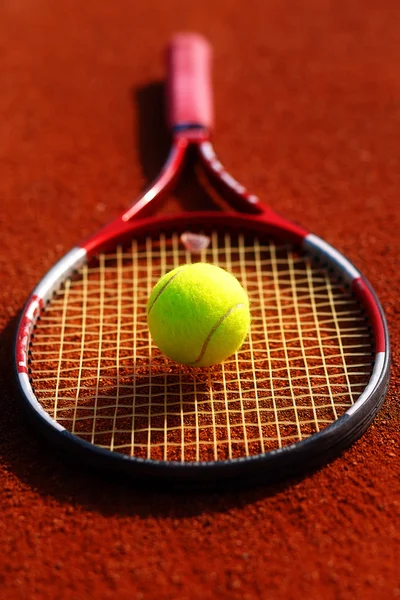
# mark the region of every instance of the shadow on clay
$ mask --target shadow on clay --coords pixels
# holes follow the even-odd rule
[[[250,486],[234,484],[225,485],[217,489],[209,488],[200,491],[187,488],[175,489],[168,483],[147,480],[141,481],[125,475],[92,468],[45,438],[30,419],[24,407],[14,375],[13,354],[13,345],[18,316],[14,316],[0,335],[0,347],[3,360],[2,388],[8,392],[3,393],[0,450],[3,464],[23,482],[44,497],[52,497],[62,503],[79,505],[90,511],[99,512],[104,515],[130,515],[181,518],[207,513],[217,513],[250,504],[262,498],[273,496],[296,483],[299,479],[267,485]]]
[[[22,401],[18,400],[20,394],[14,377],[13,346],[18,319],[16,314],[0,334],[0,349],[3,367],[1,381],[3,391],[2,406],[2,418],[0,424],[0,451],[3,462],[18,478],[44,497],[50,496],[63,503],[80,505],[88,510],[99,512],[104,515],[118,514],[123,515],[155,516],[181,518],[203,513],[222,512],[254,502],[261,498],[275,495],[299,480],[271,485],[248,488],[238,486],[211,491],[194,492],[189,489],[177,492],[173,491],[170,486],[149,487],[152,482],[142,482],[92,469],[72,458],[54,444],[42,437],[26,416]],[[158,173],[168,153],[169,137],[164,121],[163,84],[153,83],[132,92],[134,109],[138,113],[139,131],[139,148],[142,167],[147,180],[151,181]],[[178,207],[188,210],[195,208],[211,209],[216,207],[206,193],[197,183],[194,176],[185,175],[173,195]]]

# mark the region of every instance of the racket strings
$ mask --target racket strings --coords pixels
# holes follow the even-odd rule
[[[114,253],[100,256],[94,263],[83,267],[78,276],[68,280],[42,315],[31,341],[31,378],[36,394],[46,411],[69,431],[93,444],[132,456],[173,461],[207,461],[248,456],[278,448],[308,437],[338,419],[359,397],[371,376],[372,341],[362,308],[333,276],[290,246],[283,246],[248,235],[221,234],[215,231],[210,234],[211,244],[198,255],[193,255],[182,245],[178,234],[163,235],[140,242],[134,239],[129,249],[117,248]],[[235,274],[247,290],[251,302],[252,323],[249,335],[240,351],[222,364],[208,369],[186,368],[166,359],[152,343],[146,320],[146,303],[153,286],[162,274],[185,262],[210,261]]]

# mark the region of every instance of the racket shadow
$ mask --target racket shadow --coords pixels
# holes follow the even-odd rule
[[[3,390],[2,407],[2,418],[0,422],[0,454],[4,469],[44,497],[49,497],[67,505],[79,505],[90,511],[98,512],[105,516],[118,515],[131,516],[152,516],[182,518],[208,513],[219,513],[255,502],[262,498],[272,497],[298,483],[303,477],[271,484],[263,484],[247,489],[231,483],[217,488],[208,487],[204,490],[185,488],[176,488],[169,482],[167,492],[165,483],[128,479],[122,474],[95,469],[40,436],[18,400],[18,391],[13,377],[12,346],[20,314],[15,314],[0,334],[0,354],[3,366],[0,383]],[[3,486],[7,488],[6,474]]]

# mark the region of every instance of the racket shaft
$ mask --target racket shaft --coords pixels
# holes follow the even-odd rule
[[[211,77],[211,49],[207,41],[201,36],[197,34],[178,34],[172,39],[167,52],[167,67],[168,71],[167,90],[167,119],[171,130],[199,127],[209,130],[212,126],[213,117],[212,112]]]

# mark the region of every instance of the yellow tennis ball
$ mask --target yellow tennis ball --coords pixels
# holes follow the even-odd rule
[[[221,362],[239,349],[248,333],[250,321],[249,302],[246,292],[234,276],[221,268],[207,263],[194,263],[180,266],[164,275],[155,286],[148,301],[147,308],[148,325],[154,342],[168,357],[180,363],[195,366],[209,366]]]

